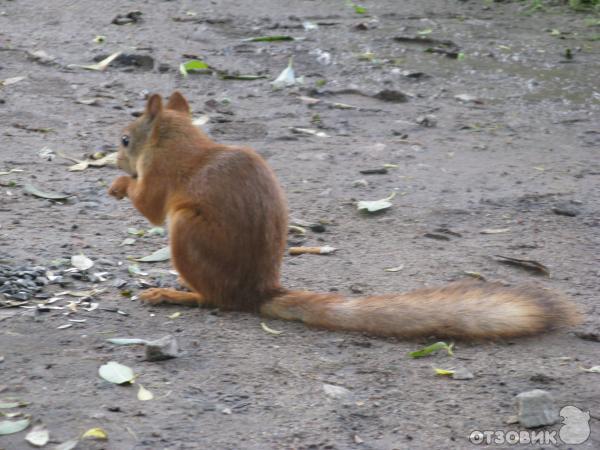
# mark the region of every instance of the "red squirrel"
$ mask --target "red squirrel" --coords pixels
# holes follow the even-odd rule
[[[172,263],[191,292],[160,288],[146,289],[139,297],[149,304],[169,303],[217,307],[222,309],[258,313],[271,318],[302,321],[308,325],[336,330],[360,331],[374,335],[413,338],[434,335],[467,340],[491,339],[533,335],[578,322],[578,314],[572,303],[556,293],[537,286],[507,287],[497,282],[460,281],[436,288],[427,288],[405,293],[346,299],[340,294],[288,290],[280,285],[280,269],[286,244],[288,211],[284,194],[272,170],[253,149],[216,143],[192,123],[189,104],[182,94],[176,91],[170,97],[165,108],[159,94],[149,96],[144,113],[124,130],[118,154],[118,167],[129,174],[115,179],[108,192],[118,199],[128,197],[136,208],[153,224],[168,223]]]

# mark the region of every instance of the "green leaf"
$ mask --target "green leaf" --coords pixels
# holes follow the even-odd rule
[[[132,369],[126,366],[113,361],[111,361],[106,364],[101,366],[99,369],[99,375],[105,380],[112,383],[117,384],[131,383],[135,377],[134,373]]]
[[[374,201],[358,201],[357,206],[358,210],[365,212],[372,213],[384,210],[390,208],[392,205],[391,200],[395,197],[396,193],[394,191],[389,197],[382,199]]]
[[[433,344],[416,351],[409,353],[409,356],[413,358],[419,358],[424,357],[441,350],[445,349],[449,355],[453,356],[453,343],[449,344],[442,342],[438,342]]]
[[[108,435],[106,431],[101,428],[96,427],[88,430],[82,434],[81,439],[105,440],[107,440],[108,439]]]
[[[19,401],[11,401],[13,400],[1,401],[0,399],[0,409],[7,409],[21,407],[26,406],[29,404],[27,402]]]
[[[179,69],[181,74],[186,78],[190,72],[204,72],[211,70],[209,65],[203,61],[195,59],[185,62],[186,63],[181,63]]]
[[[134,259],[135,261],[142,262],[158,262],[165,261],[170,259],[170,247],[165,247],[156,251],[150,255],[139,258]]]
[[[68,198],[72,195],[66,194],[62,194],[46,191],[42,191],[30,184],[24,185],[24,190],[28,193],[36,197],[53,200],[63,200]]]
[[[13,434],[22,431],[28,427],[30,423],[30,419],[23,419],[16,421],[0,421],[0,436],[5,435]]]
[[[165,229],[162,227],[153,227],[148,230],[147,233],[148,236],[155,236],[153,235],[161,236],[165,236]]]
[[[274,35],[270,36],[260,36],[248,38],[243,40],[243,41],[248,42],[264,42],[287,41],[291,41],[295,40],[294,37],[287,35]]]
[[[432,33],[434,31],[430,28],[429,28],[427,29],[426,29],[418,31],[417,32],[418,35],[427,35]]]
[[[131,275],[136,276],[146,276],[149,274],[147,273],[142,271],[138,264],[133,264],[128,267],[128,271]]]
[[[360,14],[366,14],[367,12],[366,8],[362,6],[355,4],[353,4],[354,9],[355,13]]]
[[[145,344],[149,341],[143,339],[135,338],[109,338],[111,339],[107,339],[107,342],[117,345],[132,345]]]
[[[465,59],[465,53],[463,52],[459,52],[456,59],[459,61],[461,61]]]
[[[263,75],[244,75],[240,74],[240,75],[224,73],[220,73],[219,77],[224,80],[234,80],[251,81],[255,80],[268,78],[267,76]]]
[[[143,230],[132,227],[131,227],[127,229],[127,233],[132,235],[139,236],[143,236],[145,233],[145,231]]]
[[[434,370],[437,375],[448,376],[452,376],[455,372],[454,370],[450,369],[445,369],[435,368],[434,366]]]

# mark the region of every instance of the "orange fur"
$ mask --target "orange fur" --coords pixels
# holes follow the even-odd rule
[[[193,292],[182,292],[169,289],[152,289],[142,292],[141,298],[150,303],[174,303],[192,305],[208,305],[230,310],[249,311],[287,320],[299,320],[311,325],[332,329],[367,332],[371,334],[409,338],[436,335],[467,339],[499,338],[532,335],[577,322],[578,316],[572,304],[557,294],[539,287],[523,286],[508,288],[496,283],[460,282],[433,289],[424,289],[402,294],[346,299],[338,295],[291,291],[281,288],[279,278],[287,231],[287,208],[285,198],[272,171],[261,157],[251,149],[217,144],[192,124],[187,100],[175,91],[164,109],[160,95],[150,96],[143,115],[125,129],[117,164],[130,175],[117,177],[108,192],[117,198],[129,197],[136,208],[155,225],[168,219],[172,260],[183,281]]]

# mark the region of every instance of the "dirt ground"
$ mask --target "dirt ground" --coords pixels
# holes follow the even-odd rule
[[[48,307],[37,308],[48,299],[0,297],[0,400],[15,399],[29,404],[2,413],[20,412],[42,422],[50,432],[49,449],[97,426],[108,432],[108,441],[81,441],[78,449],[373,449],[474,448],[467,438],[473,430],[525,430],[513,423],[515,394],[537,388],[551,392],[558,408],[571,404],[591,413],[591,437],[578,448],[600,449],[600,374],[581,370],[600,364],[598,293],[600,226],[599,44],[589,16],[556,6],[527,16],[522,2],[367,0],[364,15],[342,0],[279,2],[274,0],[197,2],[149,0],[141,2],[0,0],[0,80],[13,79],[0,88],[0,173],[0,187],[0,275],[11,284],[33,266],[63,277],[39,289],[38,295],[50,297],[62,292],[103,289],[90,299],[63,294]],[[403,291],[464,278],[471,272],[510,283],[535,281],[570,295],[585,317],[583,325],[541,337],[504,342],[456,343],[454,358],[442,353],[414,360],[407,354],[436,339],[409,342],[311,329],[295,323],[266,321],[280,336],[264,331],[259,316],[210,310],[144,306],[129,297],[148,285],[177,285],[168,263],[138,263],[145,275],[129,273],[130,257],[147,255],[168,244],[168,236],[128,234],[128,228],[152,228],[130,204],[107,197],[106,187],[119,172],[112,166],[72,172],[62,154],[81,160],[96,152],[114,150],[123,127],[142,109],[148,92],[167,94],[178,88],[189,98],[195,117],[209,116],[204,128],[218,141],[251,145],[268,160],[288,194],[291,219],[325,224],[325,231],[290,237],[290,244],[329,245],[339,249],[333,256],[285,256],[284,286],[354,295]],[[177,336],[182,356],[158,363],[145,361],[143,347],[110,345],[107,337],[159,338],[168,334]],[[266,75],[264,80],[226,80],[214,74],[179,74],[179,64],[195,57],[229,74]],[[98,377],[98,368],[111,360],[131,367],[138,376],[135,386],[115,386]],[[286,66],[290,56],[305,84],[274,91],[270,83]],[[549,267],[549,278],[496,261],[495,254],[538,261]],[[383,199],[396,191],[392,207],[379,215],[358,214],[355,201]],[[118,50],[130,56],[116,61],[102,72],[71,66],[90,64]],[[82,252],[96,264],[84,274],[69,272],[69,258]],[[475,378],[461,381],[435,375],[433,368],[467,368]],[[28,449],[24,432],[0,437],[0,449]],[[70,194],[67,200],[55,202],[26,193],[28,183],[41,190]],[[286,34],[302,39],[278,42],[244,42],[245,37]],[[116,15],[141,10],[141,21],[120,25],[111,23]],[[453,41],[456,46],[394,39],[414,36]],[[336,399],[325,393],[324,384],[345,387],[350,393]],[[154,400],[141,402],[136,397],[138,382],[155,395]],[[314,129],[328,137],[292,132],[291,127]],[[384,168],[388,173],[362,174],[360,170]],[[311,106],[298,96],[321,99]],[[125,238],[137,239],[132,246],[121,245]],[[98,303],[98,309],[85,311],[87,303]],[[305,30],[305,20],[319,27]]]

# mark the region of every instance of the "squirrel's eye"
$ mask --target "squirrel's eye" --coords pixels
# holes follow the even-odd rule
[[[121,142],[124,147],[126,147],[128,146],[130,141],[129,136],[125,135],[124,134],[121,138]]]

